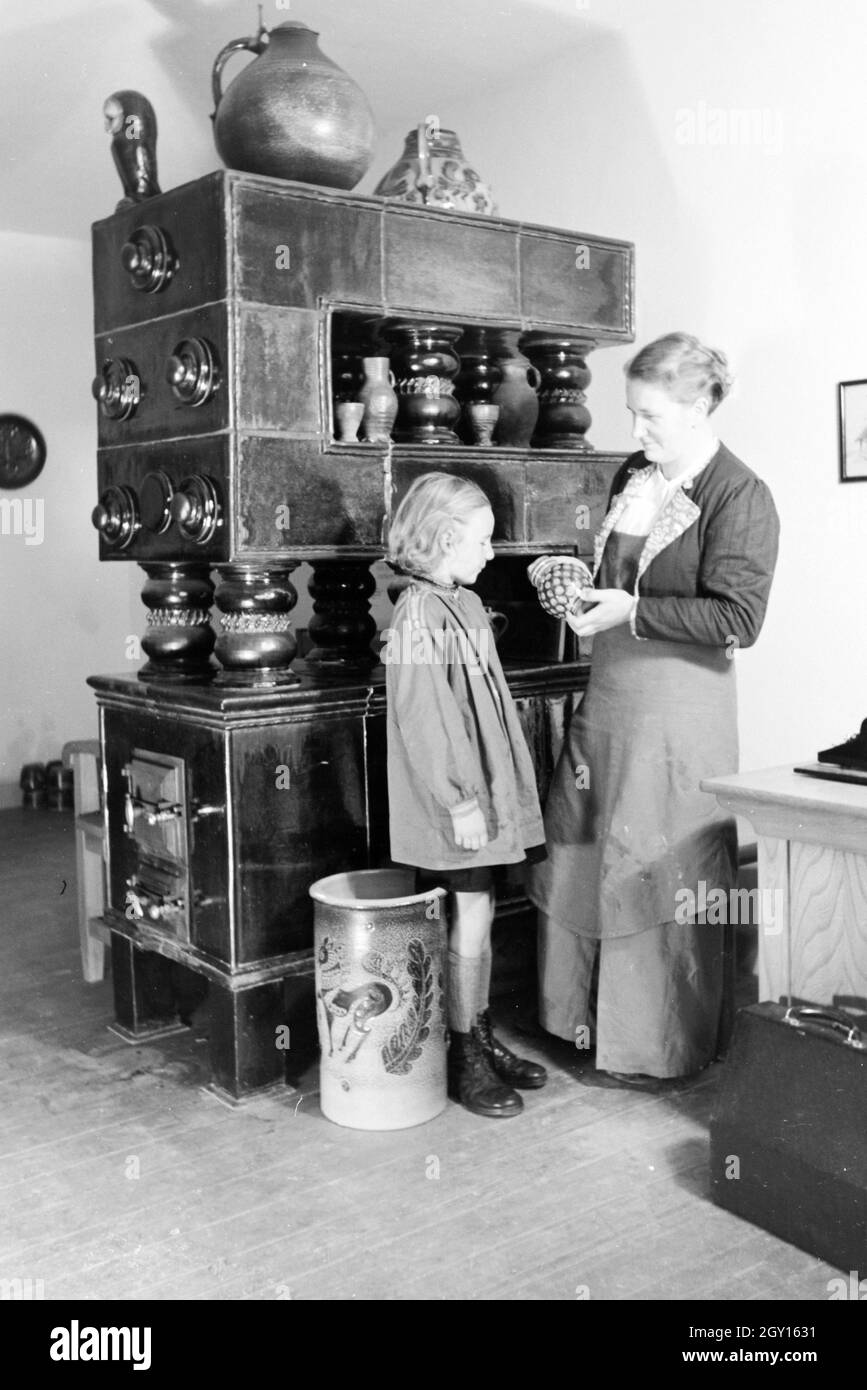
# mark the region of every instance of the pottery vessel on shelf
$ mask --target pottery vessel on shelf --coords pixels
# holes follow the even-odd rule
[[[213,66],[214,137],[218,153],[228,167],[254,173],[346,190],[354,188],[368,168],[374,151],[375,127],[370,105],[358,85],[318,48],[317,33],[301,22],[289,21],[269,31],[263,24],[255,37],[234,40],[222,48]],[[243,49],[258,55],[222,92],[222,69],[232,53]]]
[[[344,442],[354,442],[357,438],[365,410],[365,404],[360,401],[340,401],[335,404],[335,415],[338,439]]]
[[[398,398],[394,386],[395,379],[389,365],[389,357],[375,356],[363,358],[365,381],[360,393],[360,399],[364,407],[362,426],[362,435],[367,442],[386,443],[390,440],[393,426],[398,409]]]
[[[415,204],[477,214],[494,214],[495,206],[491,191],[476,171],[465,159],[458,136],[454,131],[442,129],[431,119],[408,133],[401,157],[375,188],[375,195]]]
[[[538,389],[541,383],[541,375],[523,354],[517,353],[511,357],[498,359],[497,363],[503,378],[493,389],[492,399],[499,407],[500,412],[495,431],[495,441],[502,446],[529,448],[539,415]]]
[[[465,407],[465,412],[469,421],[472,443],[477,446],[484,447],[491,447],[493,442],[492,437],[499,413],[499,408],[494,404],[483,402],[469,402]]]

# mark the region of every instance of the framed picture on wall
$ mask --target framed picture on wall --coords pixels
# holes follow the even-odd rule
[[[840,479],[843,482],[858,481],[867,481],[867,380],[841,382],[838,387],[839,419]]]

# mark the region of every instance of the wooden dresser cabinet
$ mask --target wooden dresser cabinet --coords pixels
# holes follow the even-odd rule
[[[620,454],[599,452],[588,442],[587,355],[596,347],[632,340],[633,247],[627,243],[492,218],[448,213],[224,170],[116,213],[93,227],[96,397],[99,409],[97,526],[102,560],[136,560],[145,572],[146,662],[137,675],[92,677],[100,708],[108,864],[108,903],[117,1028],[134,1041],[178,1025],[179,982],[191,971],[207,985],[213,1089],[233,1102],[285,1081],[296,1060],[275,1041],[312,1018],[312,881],[333,871],[382,864],[388,856],[383,675],[369,606],[388,519],[413,478],[434,468],[475,478],[492,500],[496,559],[481,576],[480,592],[514,619],[502,651],[543,787],[588,666],[546,646],[546,621],[524,576],[530,556],[564,550],[589,556]],[[411,392],[428,344],[441,339],[478,367],[521,348],[541,374],[539,421],[531,448],[477,447],[446,431],[422,441],[401,428],[403,405],[388,443],[339,442],[334,429],[334,397],[368,354],[391,355],[401,395]],[[291,575],[302,560],[311,563],[314,607],[304,661],[297,658]],[[527,908],[518,889],[503,881],[498,920],[506,923]],[[455,388],[445,376],[433,385],[445,395]]]

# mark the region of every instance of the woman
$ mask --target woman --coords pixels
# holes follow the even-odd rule
[[[736,826],[700,788],[701,780],[738,769],[734,651],[753,644],[762,626],[777,554],[779,522],[769,488],[716,438],[710,418],[731,387],[726,358],[688,334],[673,333],[648,344],[627,366],[627,402],[640,452],[630,456],[615,476],[607,514],[595,543],[593,606],[567,621],[579,636],[594,636],[591,677],[555,771],[545,816],[548,860],[533,868],[530,895],[539,909],[540,1021],[545,1030],[583,1045],[595,1034],[597,1067],[633,1084],[696,1073],[714,1058],[722,1006],[722,925],[703,924],[700,913],[713,888],[731,892],[737,870]]]

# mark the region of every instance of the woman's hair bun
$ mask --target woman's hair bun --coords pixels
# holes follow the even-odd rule
[[[626,364],[625,371],[628,379],[646,381],[665,389],[674,399],[686,404],[691,404],[702,396],[708,396],[710,414],[731,391],[734,379],[726,356],[722,351],[705,345],[695,336],[682,332],[673,332],[651,342]]]

